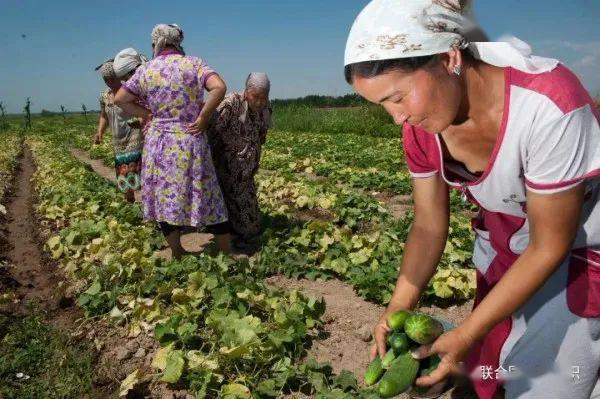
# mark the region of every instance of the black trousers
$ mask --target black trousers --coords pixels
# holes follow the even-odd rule
[[[231,225],[229,221],[220,223],[206,226],[205,231],[210,234],[219,235],[226,234],[231,232]],[[158,222],[159,227],[162,233],[166,236],[175,231],[180,229],[182,226],[173,225],[166,222]]]

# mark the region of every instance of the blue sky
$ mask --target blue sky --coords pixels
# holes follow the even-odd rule
[[[83,102],[90,109],[98,109],[97,98],[104,85],[93,67],[123,48],[132,46],[150,55],[150,32],[155,23],[178,23],[185,31],[184,47],[189,54],[201,56],[224,77],[230,90],[240,90],[248,71],[265,71],[271,76],[273,98],[285,98],[316,94],[341,95],[351,92],[342,77],[343,52],[347,33],[357,13],[367,4],[367,0],[298,0],[153,1],[105,2],[4,0],[0,6],[0,98],[11,112],[20,112],[27,96],[32,97],[32,110],[36,112],[42,109],[58,110],[61,104],[70,110],[80,110]],[[475,13],[479,22],[492,38],[511,33],[533,45],[535,54],[559,58],[575,71],[593,95],[600,92],[600,0],[475,0]]]

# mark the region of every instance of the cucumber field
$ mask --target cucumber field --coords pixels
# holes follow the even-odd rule
[[[371,329],[391,297],[412,218],[411,181],[403,159],[401,133],[379,110],[366,106],[334,109],[274,108],[274,128],[268,132],[256,181],[262,217],[260,248],[254,254],[213,255],[211,235],[190,230],[183,241],[195,255],[173,260],[159,229],[142,221],[140,202],[128,203],[115,191],[113,155],[110,133],[99,146],[92,143],[97,114],[33,117],[31,129],[24,129],[20,118],[6,116],[0,134],[4,146],[0,160],[0,398],[102,398],[107,397],[148,398],[378,398],[377,390],[366,386],[363,379],[372,342]],[[475,290],[475,274],[470,257],[473,243],[469,224],[474,210],[453,193],[450,234],[442,260],[421,301],[419,311],[457,323],[469,314]]]

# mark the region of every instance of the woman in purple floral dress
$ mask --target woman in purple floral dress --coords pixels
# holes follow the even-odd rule
[[[226,85],[219,76],[199,58],[185,55],[181,46],[184,34],[177,25],[159,24],[152,30],[154,58],[139,69],[122,87],[116,95],[115,102],[130,114],[142,117],[149,122],[145,138],[142,162],[142,204],[145,219],[157,221],[171,248],[174,257],[179,258],[186,253],[180,242],[181,226],[206,226],[208,231],[214,233],[217,246],[224,252],[229,252],[229,227],[226,207],[216,176],[209,147],[204,132],[211,115],[223,98],[226,91]],[[139,97],[148,105],[149,110],[135,104]],[[208,92],[207,100],[203,103],[203,93],[206,88]]]

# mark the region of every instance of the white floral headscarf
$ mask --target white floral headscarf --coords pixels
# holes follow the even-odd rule
[[[373,0],[363,9],[354,22],[348,37],[345,54],[345,65],[368,61],[415,57],[444,53],[454,49],[469,49],[474,57],[492,65],[503,67],[510,66],[528,73],[542,73],[553,69],[558,65],[558,60],[533,56],[529,45],[513,37],[497,42],[481,41],[481,30],[471,17],[471,8],[468,0]]]
[[[184,36],[182,29],[176,24],[158,24],[153,29],[151,33],[152,44],[154,45],[154,58],[164,50],[165,46],[169,45],[175,47],[180,53],[184,54],[183,46],[181,46]]]

